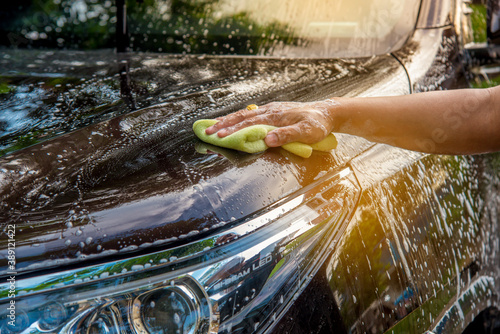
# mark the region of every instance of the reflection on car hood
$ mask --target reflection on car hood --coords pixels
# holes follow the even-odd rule
[[[16,250],[17,270],[21,272],[142,251],[166,247],[197,238],[248,218],[335,168],[371,145],[365,140],[341,135],[339,148],[333,154],[316,152],[310,159],[298,158],[278,148],[259,154],[251,155],[209,146],[197,140],[191,130],[192,123],[198,118],[211,118],[239,109],[250,103],[260,104],[274,100],[314,100],[331,96],[357,95],[368,90],[387,92],[387,79],[404,91],[408,87],[407,82],[394,81],[394,77],[404,77],[402,68],[391,56],[345,61],[255,59],[235,58],[187,58],[156,56],[138,56],[135,69],[131,70],[131,81],[143,76],[153,82],[181,75],[190,88],[160,104],[94,124],[10,154],[0,159],[0,220],[16,225]],[[170,70],[174,62],[189,62],[185,72]],[[0,249],[5,252],[7,239],[2,237]],[[6,268],[6,261],[2,260],[1,267]]]

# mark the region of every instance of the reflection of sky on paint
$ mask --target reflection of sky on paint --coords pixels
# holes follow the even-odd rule
[[[34,112],[44,104],[42,100],[45,96],[45,90],[40,88],[33,88],[31,89],[22,85],[15,88],[15,92],[6,100],[0,99],[0,136],[1,137],[9,133],[13,133],[25,128],[34,126],[38,120],[28,117],[30,112]]]
[[[233,197],[238,195],[244,186],[247,193],[257,193],[259,188],[255,181],[254,173],[240,173],[238,169],[233,169],[223,173],[211,182],[203,182],[193,187],[189,187],[181,191],[177,191],[145,198],[118,206],[111,209],[90,213],[97,223],[106,221],[106,229],[113,230],[113,226],[120,226],[120,229],[138,229],[142,226],[161,225],[165,223],[192,218],[201,218],[213,211],[213,205],[227,203]],[[272,197],[278,196],[282,189],[276,188],[276,194],[268,194]],[[220,188],[224,191],[213,192],[213,186]],[[295,206],[294,201],[285,205]],[[213,196],[217,196],[218,200],[214,203]],[[255,208],[247,208],[251,210],[260,209],[260,206]],[[245,208],[236,208],[241,212]],[[252,203],[244,203],[250,205]],[[212,205],[209,209],[208,205]]]
[[[98,221],[106,221],[106,230],[114,230],[114,226],[120,226],[120,229],[140,229],[142,224],[150,224],[152,220],[156,221],[158,226],[165,222],[174,222],[180,218],[183,214],[189,215],[191,208],[199,196],[191,187],[183,191],[171,193],[164,195],[150,197],[142,200],[129,203],[110,209],[91,214]]]

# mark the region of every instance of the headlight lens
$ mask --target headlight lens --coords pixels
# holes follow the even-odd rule
[[[359,188],[351,170],[347,168],[339,172],[328,174],[309,186],[242,222],[238,222],[231,228],[205,239],[164,251],[89,267],[18,280],[15,301],[15,325],[13,327],[8,309],[10,301],[8,284],[0,285],[0,310],[2,314],[1,333],[198,333],[243,333],[264,331],[283,314],[292,299],[298,295],[323,262],[329,248],[334,244],[335,237],[345,229],[359,196]]]
[[[132,327],[139,333],[163,333],[167,332],[178,333],[207,333],[210,327],[210,312],[208,298],[203,289],[197,285],[192,278],[186,276],[176,281],[172,280],[169,285],[154,289],[140,295],[134,299],[131,312]]]
[[[49,331],[62,325],[68,316],[66,309],[63,305],[57,302],[53,302],[45,306],[41,311],[40,319],[39,324],[41,329],[44,330]]]

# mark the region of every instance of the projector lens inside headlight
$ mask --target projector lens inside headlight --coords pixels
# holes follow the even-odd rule
[[[58,327],[67,319],[67,312],[65,307],[59,303],[55,302],[47,305],[41,310],[41,316],[39,324],[40,325],[40,329],[49,331]]]
[[[27,314],[21,310],[20,312],[14,311],[16,312],[9,312],[2,323],[0,329],[0,333],[11,334],[15,334],[24,332],[28,328],[30,323]]]
[[[337,173],[326,175],[315,183],[242,221],[238,222],[219,233],[197,241],[159,252],[87,267],[16,280],[15,310],[16,322],[14,326],[9,321],[9,284],[0,284],[1,333],[67,333],[90,334],[115,333],[155,334],[176,333],[189,334],[262,332],[274,323],[306,285],[324,261],[337,236],[345,229],[359,196],[359,188],[351,170],[347,168]]]
[[[191,278],[184,277],[179,280],[173,281],[171,285],[155,289],[142,294],[135,298],[132,305],[132,317],[133,328],[140,333],[167,333],[166,329],[172,333],[207,333],[210,325],[210,311],[207,298],[202,289]]]

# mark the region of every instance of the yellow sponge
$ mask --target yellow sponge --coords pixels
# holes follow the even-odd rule
[[[222,138],[218,137],[217,133],[210,135],[205,134],[206,129],[219,121],[212,119],[203,119],[196,121],[193,125],[193,129],[196,135],[203,141],[217,146],[234,149],[249,153],[255,153],[264,151],[269,147],[264,143],[264,139],[269,131],[276,129],[278,127],[263,124],[250,126],[242,129],[234,133]],[[299,156],[306,158],[310,157],[313,150],[328,152],[337,147],[337,140],[333,134],[329,134],[326,138],[319,142],[311,145],[298,142],[289,143],[282,146],[285,149]]]

